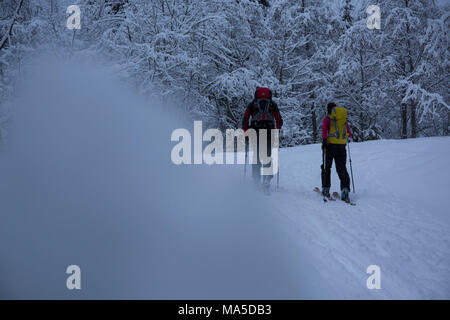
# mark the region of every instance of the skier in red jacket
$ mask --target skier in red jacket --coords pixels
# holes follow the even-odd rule
[[[260,135],[259,132],[262,128],[267,130],[267,156],[271,158],[271,154],[273,142],[271,138],[271,129],[281,129],[283,122],[282,118],[277,105],[272,99],[272,93],[270,89],[266,88],[256,88],[255,95],[253,101],[248,105],[244,114],[243,125],[243,130],[246,131],[250,128],[255,129],[257,136],[257,163],[252,165],[252,175],[257,189],[261,186],[261,163],[259,157],[259,139]],[[263,190],[265,194],[270,194],[270,182],[274,175],[264,175],[262,181]],[[264,165],[265,167],[270,165]]]

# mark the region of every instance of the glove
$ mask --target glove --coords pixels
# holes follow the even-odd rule
[[[327,139],[323,139],[322,144],[322,150],[325,150],[327,145]]]

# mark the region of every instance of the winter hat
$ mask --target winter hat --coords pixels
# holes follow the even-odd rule
[[[272,93],[270,89],[263,87],[258,87],[255,92],[255,99],[271,99],[272,97]]]
[[[327,109],[327,113],[329,114],[331,113],[333,108],[337,106],[336,105],[334,102],[330,102],[329,104],[328,102]]]

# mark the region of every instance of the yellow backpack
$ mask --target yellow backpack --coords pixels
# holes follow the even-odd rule
[[[332,144],[346,144],[348,136],[347,127],[347,110],[345,107],[341,107],[335,106],[329,115],[330,121],[330,128],[328,136],[327,141]]]

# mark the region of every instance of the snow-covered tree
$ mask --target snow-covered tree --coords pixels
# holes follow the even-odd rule
[[[393,2],[387,1],[382,3],[387,9],[388,15],[385,21],[385,30],[382,41],[385,47],[385,56],[383,60],[384,80],[389,86],[388,93],[393,107],[400,108],[401,137],[405,139],[408,135],[408,118],[411,129],[410,136],[415,137],[428,126],[423,120],[429,117],[433,118],[436,114],[436,108],[448,108],[448,104],[439,92],[439,79],[443,77],[448,79],[449,74],[448,61],[448,15],[436,6],[435,2],[431,0],[404,0]],[[418,116],[421,127],[418,127]]]
[[[442,135],[448,135],[450,117],[448,83],[449,75],[449,6],[438,5],[434,0],[377,0],[382,12],[381,30],[369,30],[366,25],[368,0],[237,0],[233,1],[201,0],[2,0],[0,8],[0,129],[7,118],[7,102],[11,99],[15,84],[28,61],[42,52],[50,52],[61,57],[91,59],[107,63],[124,82],[146,97],[170,101],[174,112],[187,114],[192,119],[204,120],[206,126],[224,129],[240,127],[244,110],[252,99],[256,86],[267,86],[272,89],[285,123],[281,136],[283,147],[318,142],[320,138],[320,121],[325,114],[326,104],[332,101],[348,107],[350,124],[357,140]],[[79,5],[82,13],[81,30],[68,30],[66,8],[73,4]]]

